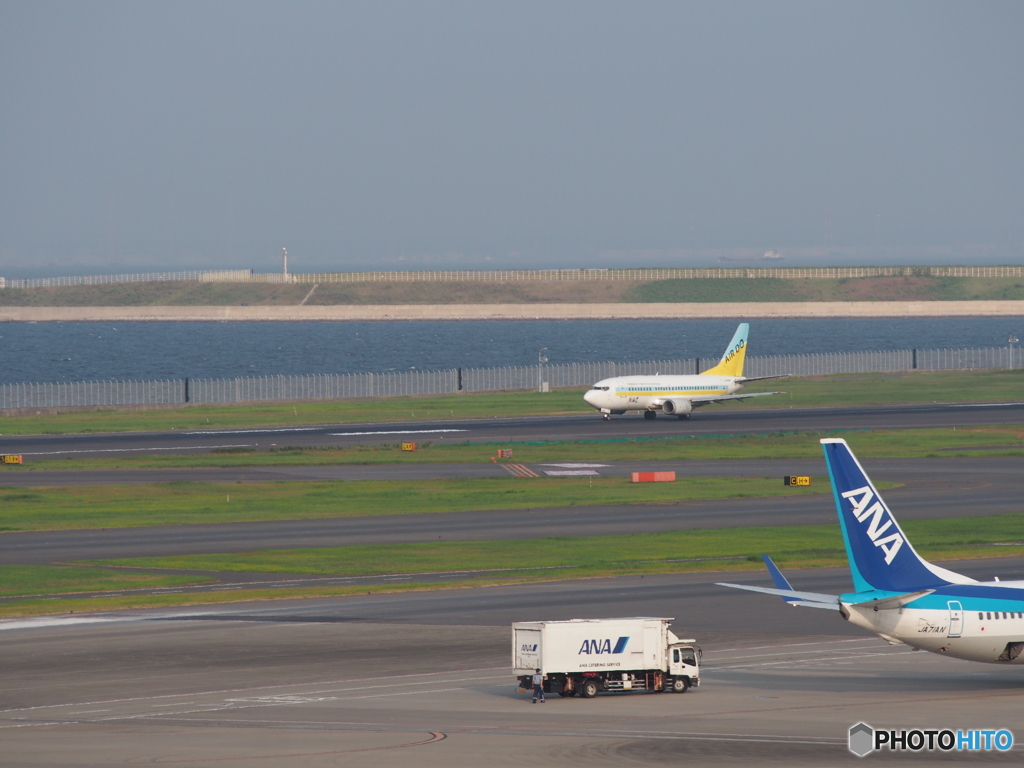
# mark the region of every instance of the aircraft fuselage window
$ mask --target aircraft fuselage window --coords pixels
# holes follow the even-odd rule
[[[991,620],[991,613],[986,612],[986,616],[987,620]]]
[[[979,620],[983,620],[984,619],[984,615],[983,612],[979,612]]]

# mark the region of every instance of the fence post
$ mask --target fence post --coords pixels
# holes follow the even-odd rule
[[[457,370],[457,391],[463,391],[463,380],[462,369],[460,366]]]
[[[187,376],[184,380],[184,402],[189,404],[190,400],[190,380]]]
[[[917,369],[917,350],[915,347],[912,351],[912,369],[915,370]]]

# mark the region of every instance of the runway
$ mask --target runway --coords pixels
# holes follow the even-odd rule
[[[647,421],[638,414],[619,416],[606,421],[597,414],[411,422],[391,422],[243,429],[60,435],[0,436],[0,453],[21,454],[31,463],[69,457],[202,453],[224,448],[250,448],[260,450],[286,446],[323,447],[391,443],[406,441],[509,443],[528,441],[575,441],[695,435],[730,435],[787,431],[814,431],[855,429],[908,429],[1001,424],[1024,424],[1024,402],[1009,403],[834,407],[812,408],[755,408],[748,406],[710,407],[699,409],[689,420],[662,417]]]
[[[93,766],[130,763],[305,765],[465,766],[542,764],[599,765],[673,764],[848,765],[858,760],[846,751],[846,732],[857,721],[887,728],[1015,728],[1014,712],[1024,703],[1024,668],[964,663],[889,645],[851,626],[833,612],[792,609],[771,598],[715,587],[714,580],[769,583],[765,574],[723,573],[629,578],[322,600],[306,600],[0,622],[5,652],[5,684],[0,692],[0,722],[6,763],[28,766]],[[626,615],[674,616],[677,635],[696,637],[704,652],[701,688],[683,695],[638,693],[552,700],[537,706],[517,691],[509,669],[509,622],[573,616],[608,617]],[[791,573],[795,588],[834,593],[849,588],[846,570],[830,569]],[[1021,750],[953,755],[951,760],[1020,763]],[[948,565],[978,578],[993,575],[992,561]],[[998,576],[1024,576],[1024,558],[998,561]],[[881,764],[906,763],[908,755],[872,755]],[[923,755],[929,763],[944,762],[941,755]]]

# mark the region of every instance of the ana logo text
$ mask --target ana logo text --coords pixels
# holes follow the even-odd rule
[[[521,652],[525,652],[527,653],[536,651],[538,646],[537,644],[523,644],[521,647]]]
[[[887,536],[881,537],[894,523],[891,517],[887,515],[887,511],[870,487],[865,487],[860,488],[842,493],[842,497],[851,500],[852,507],[851,511],[858,522],[863,523],[868,521],[867,534],[876,547],[880,547],[885,554],[885,564],[891,564],[904,542],[903,536],[897,531],[891,533]]]
[[[619,654],[623,652],[629,639],[629,636],[619,637],[613,648],[610,639],[596,639],[584,640],[578,654],[579,655],[588,654]]]

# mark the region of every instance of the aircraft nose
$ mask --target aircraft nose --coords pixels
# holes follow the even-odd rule
[[[594,402],[596,398],[597,394],[595,390],[588,390],[584,395],[584,400],[593,407],[596,407]]]

